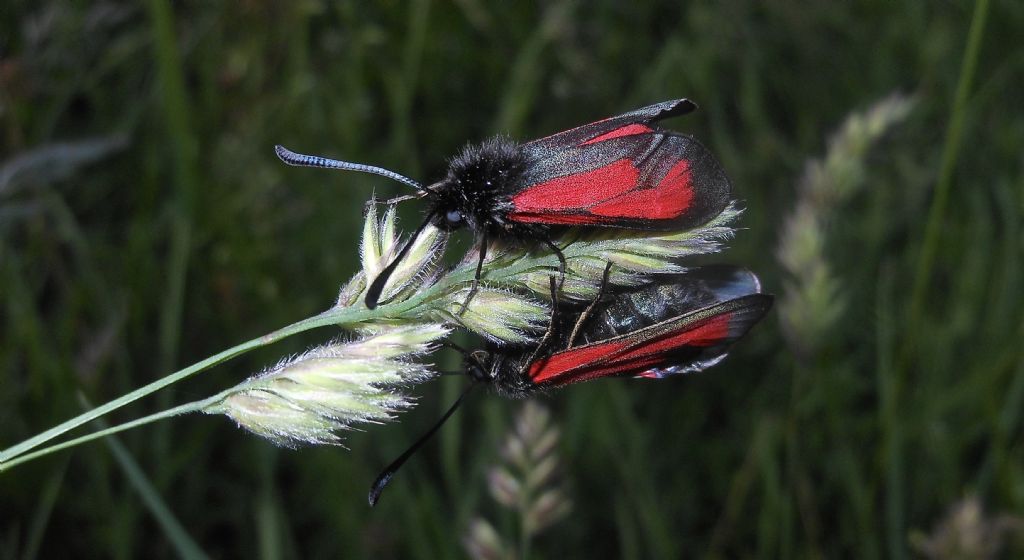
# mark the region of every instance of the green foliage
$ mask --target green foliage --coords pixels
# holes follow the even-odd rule
[[[12,0],[0,14],[0,448],[79,413],[78,392],[101,403],[220,350],[315,313],[331,304],[341,283],[359,269],[359,215],[372,190],[382,197],[405,193],[380,178],[286,167],[273,156],[273,144],[386,166],[428,180],[463,143],[497,131],[528,139],[673,96],[691,97],[702,110],[668,125],[695,134],[719,155],[746,207],[730,249],[710,259],[745,264],[762,275],[767,291],[782,294],[792,275],[775,254],[809,160],[828,160],[828,141],[847,119],[895,91],[914,97],[914,111],[864,152],[857,187],[832,204],[814,242],[828,261],[829,322],[809,352],[770,316],[723,364],[706,374],[667,382],[611,381],[580,385],[546,399],[562,432],[560,456],[572,483],[573,512],[530,545],[536,557],[907,557],[915,534],[919,551],[943,550],[948,514],[965,495],[977,496],[988,519],[1015,519],[1024,512],[1024,227],[1024,115],[1017,90],[1024,63],[1024,6],[1007,0],[987,4],[918,2],[790,3],[455,2],[31,2]],[[462,557],[462,534],[488,503],[486,474],[516,408],[491,396],[477,396],[429,448],[408,464],[374,511],[364,503],[369,481],[448,406],[464,382],[453,377],[422,387],[418,407],[394,424],[347,435],[348,452],[333,448],[283,451],[216,418],[196,416],[125,433],[120,441],[141,469],[127,477],[124,458],[96,444],[0,475],[0,557],[42,556],[171,557],[188,548],[152,512],[170,513],[209,557]],[[218,367],[163,397],[136,403],[110,419],[112,424],[217,392],[287,355],[335,335],[315,331]],[[969,27],[988,9],[976,51],[967,49]],[[929,216],[938,183],[949,197]],[[415,202],[402,209],[406,230],[415,221]],[[990,531],[1014,533],[1016,522]]]

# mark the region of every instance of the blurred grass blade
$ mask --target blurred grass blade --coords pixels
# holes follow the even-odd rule
[[[980,54],[981,46],[988,14],[989,0],[977,0],[974,4],[974,10],[956,90],[950,122],[943,147],[941,167],[925,229],[910,300],[909,325],[916,325],[932,275],[931,272],[943,226],[943,220],[961,144],[961,137],[968,108],[967,104]]]
[[[0,164],[0,197],[11,195],[24,185],[32,183],[46,183],[71,177],[81,167],[102,159],[115,152],[125,149],[128,145],[129,137],[120,133],[76,141],[60,142],[46,144],[8,159]]]
[[[188,559],[204,559],[208,558],[199,546],[190,536],[167,505],[145,473],[116,436],[103,439],[127,478],[159,525],[166,536],[180,557]]]
[[[288,516],[279,499],[275,476],[277,468],[277,449],[271,448],[263,448],[260,453],[261,457],[259,463],[259,490],[254,513],[256,529],[258,536],[258,555],[261,560],[276,560],[288,557],[284,553],[284,530]],[[299,557],[297,553],[289,557]]]
[[[168,0],[149,0],[149,15],[154,37],[155,56],[164,118],[172,149],[174,174],[174,190],[172,195],[170,233],[170,253],[167,260],[166,289],[163,295],[158,331],[159,350],[155,364],[155,372],[161,375],[176,368],[181,339],[187,278],[192,242],[194,216],[200,181],[198,167],[198,142],[191,125],[192,115],[185,86],[184,67],[179,51],[172,6]],[[152,441],[160,470],[171,464],[164,460],[169,452],[171,423],[163,423],[156,427]],[[167,408],[170,403],[170,394],[162,393],[157,396],[159,409]]]
[[[22,556],[23,560],[30,560],[36,558],[50,520],[58,496],[63,485],[67,467],[67,460],[63,460],[59,467],[55,469],[47,480],[39,494],[39,501],[28,532]]]
[[[538,94],[547,63],[546,59],[551,44],[560,34],[565,33],[567,22],[570,21],[575,10],[575,2],[570,0],[558,0],[554,2],[543,3],[544,9],[541,20],[527,40],[522,45],[513,62],[493,127],[495,133],[517,136],[522,129],[530,108],[536,104],[535,99]]]
[[[104,437],[104,441],[120,468],[158,524],[168,540],[181,558],[189,559],[204,560],[208,557],[180,523],[143,470],[116,436]],[[96,421],[96,425],[103,429],[110,426],[107,422],[101,419]],[[93,408],[81,394],[80,399],[86,409]]]
[[[893,275],[885,271],[880,277],[876,305],[876,343],[877,347],[876,380],[879,399],[879,425],[882,443],[885,496],[884,501],[884,520],[888,557],[896,559],[905,557],[906,549],[904,512],[905,480],[903,452],[903,417],[900,410],[900,386],[899,371],[895,366],[895,347],[896,337],[892,303]]]

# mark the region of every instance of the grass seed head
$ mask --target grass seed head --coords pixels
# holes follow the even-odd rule
[[[440,324],[423,324],[380,329],[377,333],[352,341],[338,341],[321,346],[284,361],[229,390],[224,398],[205,412],[226,414],[245,429],[285,446],[304,444],[338,444],[341,439],[338,432],[360,423],[378,423],[391,420],[396,412],[409,408],[414,403],[402,391],[405,387],[429,379],[434,374],[429,367],[410,359],[432,350],[434,342],[446,336],[450,330]]]

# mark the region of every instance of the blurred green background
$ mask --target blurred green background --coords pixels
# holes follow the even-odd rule
[[[698,136],[720,157],[747,209],[732,248],[711,260],[747,265],[762,276],[767,291],[785,296],[725,363],[706,374],[659,383],[615,380],[581,385],[544,399],[563,435],[558,451],[574,511],[532,542],[534,557],[948,557],[952,541],[1005,544],[1003,555],[1021,554],[1020,515],[1024,515],[1024,337],[1021,259],[1024,255],[1024,116],[1019,89],[1024,80],[1024,4],[1014,0],[930,2],[564,2],[294,2],[42,1],[6,0],[0,20],[0,448],[18,442],[83,410],[79,395],[100,403],[211,354],[322,310],[356,269],[359,214],[369,194],[396,195],[401,187],[371,176],[284,167],[273,155],[272,145],[381,165],[420,179],[434,178],[463,143],[497,132],[532,138],[665,99],[689,96],[702,110],[666,125]],[[366,507],[367,486],[381,468],[438,417],[464,383],[455,377],[418,388],[419,406],[398,423],[351,433],[342,448],[278,449],[219,417],[190,416],[123,434],[121,449],[95,443],[0,474],[0,558],[178,556],[247,557],[458,558],[471,518],[483,515],[514,542],[516,517],[488,497],[486,473],[520,404],[480,395],[397,478],[377,509]],[[122,421],[226,388],[282,356],[333,336],[322,329],[244,356],[111,416]],[[915,100],[909,115],[874,137],[852,124],[846,144],[828,141],[846,122],[895,92]],[[408,204],[405,225],[415,223],[416,203]]]

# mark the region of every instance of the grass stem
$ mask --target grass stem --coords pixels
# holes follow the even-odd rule
[[[988,12],[989,0],[978,0],[975,4],[955,96],[951,118],[946,136],[941,159],[941,166],[926,226],[920,255],[917,265],[911,297],[909,321],[912,325],[916,324],[928,289],[943,223],[944,217],[958,157],[967,109],[967,105],[978,60]]]
[[[48,430],[0,452],[0,472],[29,459],[15,460],[19,456],[36,447],[82,425],[202,371],[256,348],[268,345],[295,334],[319,327],[362,320],[369,312],[364,308],[335,308],[328,311],[295,323],[266,335],[242,343],[137,389],[107,403],[62,423]],[[156,414],[166,414],[174,410],[178,414],[191,411],[181,409],[191,405],[187,404]],[[149,416],[135,422],[147,419],[152,421],[160,418]],[[72,441],[83,442],[88,440],[80,438]],[[40,456],[33,453],[32,457]]]

